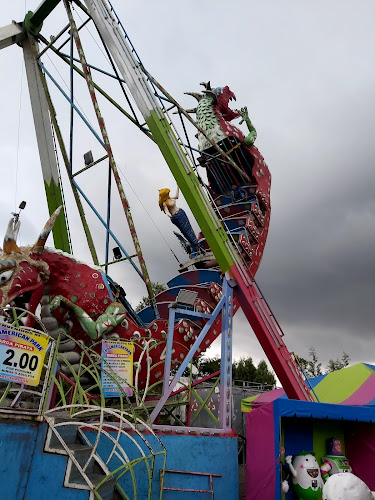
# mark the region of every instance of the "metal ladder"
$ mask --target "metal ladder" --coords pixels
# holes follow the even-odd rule
[[[160,483],[163,484],[163,491],[174,491],[185,492],[206,493],[210,493],[212,500],[214,500],[214,490],[213,477],[222,477],[221,474],[208,473],[189,471],[174,470],[170,469],[166,469],[163,475],[163,470],[160,470]],[[165,477],[166,473],[172,474],[183,474],[187,475],[207,477],[209,482],[210,489],[197,489],[189,488],[169,487],[164,485]]]

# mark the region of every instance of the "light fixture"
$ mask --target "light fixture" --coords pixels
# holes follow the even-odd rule
[[[118,247],[114,247],[113,250],[114,259],[117,260],[121,259],[122,258],[122,254],[120,248]]]
[[[84,162],[86,166],[91,164],[94,161],[92,152],[91,150],[84,154]]]

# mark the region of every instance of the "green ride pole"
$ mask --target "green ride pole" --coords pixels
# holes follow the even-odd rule
[[[209,204],[198,179],[191,167],[172,130],[161,110],[157,111],[153,110],[148,118],[145,120],[176,181],[182,192],[193,214],[211,249],[216,258],[221,269],[225,272],[233,265],[234,261],[233,257],[225,244],[226,242],[230,243],[223,227],[219,222],[214,223],[213,216],[216,217],[210,204]]]

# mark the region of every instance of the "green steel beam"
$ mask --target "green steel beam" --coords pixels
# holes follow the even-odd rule
[[[35,35],[39,33],[42,27],[43,22],[54,9],[58,4],[61,0],[43,0],[34,12],[30,11],[26,14],[24,21],[24,25],[25,29]]]
[[[54,243],[55,248],[60,249],[67,253],[71,252],[65,216],[64,213],[60,214],[53,227],[52,231]],[[49,213],[51,215],[59,207],[63,205],[63,201],[60,186],[54,183],[52,178],[49,185],[45,180],[44,183]]]

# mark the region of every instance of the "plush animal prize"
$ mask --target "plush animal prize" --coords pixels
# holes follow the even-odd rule
[[[319,465],[313,453],[314,452],[302,452],[296,456],[292,463],[292,456],[286,456],[286,463],[288,463],[292,476],[292,481],[294,490],[297,496],[298,500],[322,500],[322,495],[323,481],[321,475]]]

